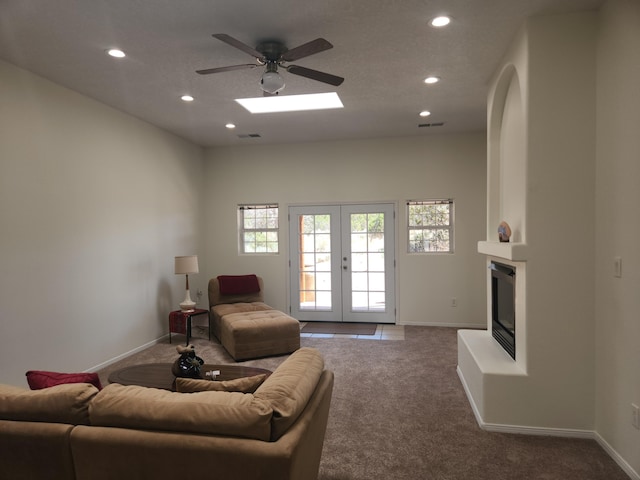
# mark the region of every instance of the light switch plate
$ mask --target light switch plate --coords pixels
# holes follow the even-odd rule
[[[621,257],[617,256],[615,257],[614,258],[614,277],[619,278],[622,276],[622,268],[621,261],[622,263]]]

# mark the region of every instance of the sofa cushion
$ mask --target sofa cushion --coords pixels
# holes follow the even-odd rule
[[[31,389],[34,390],[50,387],[62,384],[73,383],[90,383],[100,390],[102,387],[99,377],[97,373],[65,373],[37,370],[31,370],[26,372],[27,381]]]
[[[223,381],[216,381],[196,379],[186,378],[176,378],[176,391],[184,393],[189,393],[205,391],[225,391],[230,392],[253,393],[264,381],[268,376],[266,373],[252,376]]]
[[[270,422],[272,415],[272,410],[268,403],[255,398],[252,394],[232,392],[208,391],[188,394],[138,386],[125,386],[118,384],[110,384],[99,393],[91,404],[89,412],[92,425],[166,431],[199,433],[250,438],[268,441],[270,437]]]
[[[273,308],[263,302],[238,302],[240,303],[222,304],[213,306],[211,310],[214,314],[215,318],[221,318],[226,315],[237,313],[260,311],[269,311]]]
[[[300,324],[298,320],[278,310],[243,312],[227,314],[221,319],[220,326],[219,340],[228,352],[236,361],[254,358],[290,353],[300,348]]]
[[[43,389],[33,390],[7,385],[0,385],[0,418],[5,420],[24,421],[35,421],[55,423],[65,423],[74,425],[89,424],[89,404],[91,400],[99,391],[96,387],[87,383],[75,383],[73,384],[63,384]]]
[[[305,408],[317,385],[319,379],[324,369],[324,360],[317,349],[306,347],[298,350],[289,356],[265,381],[255,392],[255,398],[268,402],[273,409],[273,413],[271,433],[271,439],[275,441],[283,435],[294,423]]]

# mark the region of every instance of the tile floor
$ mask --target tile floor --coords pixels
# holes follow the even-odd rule
[[[379,324],[374,335],[361,335],[339,334],[320,334],[316,333],[314,334],[301,332],[301,337],[326,338],[341,338],[356,339],[379,340],[404,340],[405,338],[404,325],[391,325]],[[301,321],[300,326],[302,329],[306,323]]]

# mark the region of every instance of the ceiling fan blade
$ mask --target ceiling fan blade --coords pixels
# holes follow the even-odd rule
[[[255,58],[259,59],[264,60],[264,55],[253,48],[234,38],[226,34],[212,34],[213,37],[226,43],[247,53]]]
[[[209,74],[231,71],[257,67],[259,65],[253,64],[240,64],[242,65],[237,65],[222,67],[206,69],[201,70],[197,70],[196,73],[204,75]]]
[[[332,44],[323,38],[319,38],[294,48],[286,51],[281,57],[281,60],[289,62],[297,60],[323,51],[333,48]]]
[[[335,86],[338,86],[342,84],[344,80],[344,78],[333,75],[315,70],[295,65],[286,66],[286,70],[290,73],[325,83]]]

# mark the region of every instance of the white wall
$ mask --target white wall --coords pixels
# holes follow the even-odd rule
[[[632,478],[640,478],[640,430],[632,426],[632,403],[640,406],[639,346],[640,332],[640,255],[638,251],[640,189],[640,98],[637,87],[640,83],[640,3],[628,0],[609,0],[591,19],[591,13],[532,19],[528,22],[527,37],[518,36],[517,44],[530,50],[528,84],[530,108],[526,108],[528,129],[527,208],[527,248],[517,252],[527,256],[528,371],[513,372],[509,387],[515,387],[515,392],[491,390],[493,378],[478,380],[483,371],[465,380],[469,391],[484,393],[477,403],[481,418],[485,403],[508,404],[509,400],[515,404],[495,418],[489,428],[523,426],[519,431],[531,431],[528,426],[546,425],[542,432],[558,433],[566,427],[595,432],[595,437]],[[622,278],[614,277],[614,257],[622,257]],[[469,365],[466,345],[460,358]],[[493,204],[501,199],[490,193]],[[559,272],[550,277],[548,271]]]
[[[489,97],[489,154],[490,188],[501,188],[501,195],[492,195],[488,207],[492,220],[497,223],[496,211],[512,215],[504,219],[518,225],[513,231],[526,230],[519,238],[523,242],[515,259],[509,244],[497,244],[490,255],[517,267],[516,284],[516,361],[499,349],[498,344],[485,332],[459,332],[459,371],[481,424],[493,429],[508,427],[589,431],[593,429],[594,405],[594,338],[593,291],[595,155],[594,133],[595,91],[595,13],[582,13],[529,19],[500,66]],[[486,229],[495,238],[496,223]],[[500,121],[513,123],[506,127]]]
[[[609,1],[602,10],[599,27],[597,83],[596,228],[596,338],[597,366],[596,429],[600,436],[640,475],[640,431],[631,426],[631,402],[640,406],[640,266],[640,217],[638,213],[640,202],[640,97],[638,88],[640,77],[640,2],[627,0]],[[622,278],[613,277],[613,260],[617,255],[622,258]]]
[[[562,428],[593,429],[595,376],[593,259],[595,254],[594,234],[595,148],[595,51],[596,13],[583,13],[545,17],[529,21],[529,97],[527,163],[527,241],[529,248],[527,267],[527,354],[533,389],[543,393],[537,413],[528,417],[536,419],[528,424]]]
[[[156,339],[168,332],[167,315],[183,297],[184,279],[173,275],[173,256],[198,253],[202,150],[161,130],[6,63],[0,61],[0,265],[0,382],[26,386],[24,374],[29,368],[62,371],[84,371]]]
[[[288,309],[288,268],[287,209],[289,205],[330,203],[397,202],[398,247],[397,268],[397,323],[485,327],[484,259],[476,252],[476,242],[485,235],[486,140],[484,134],[467,134],[271,146],[208,149],[205,170],[205,210],[207,270],[210,275],[256,273],[265,277],[266,302],[279,309]],[[449,197],[455,200],[456,229],[455,255],[407,255],[405,201]],[[281,254],[274,256],[239,256],[237,252],[237,225],[236,208],[239,203],[275,202],[281,206]],[[458,307],[451,307],[451,297],[457,297]]]

